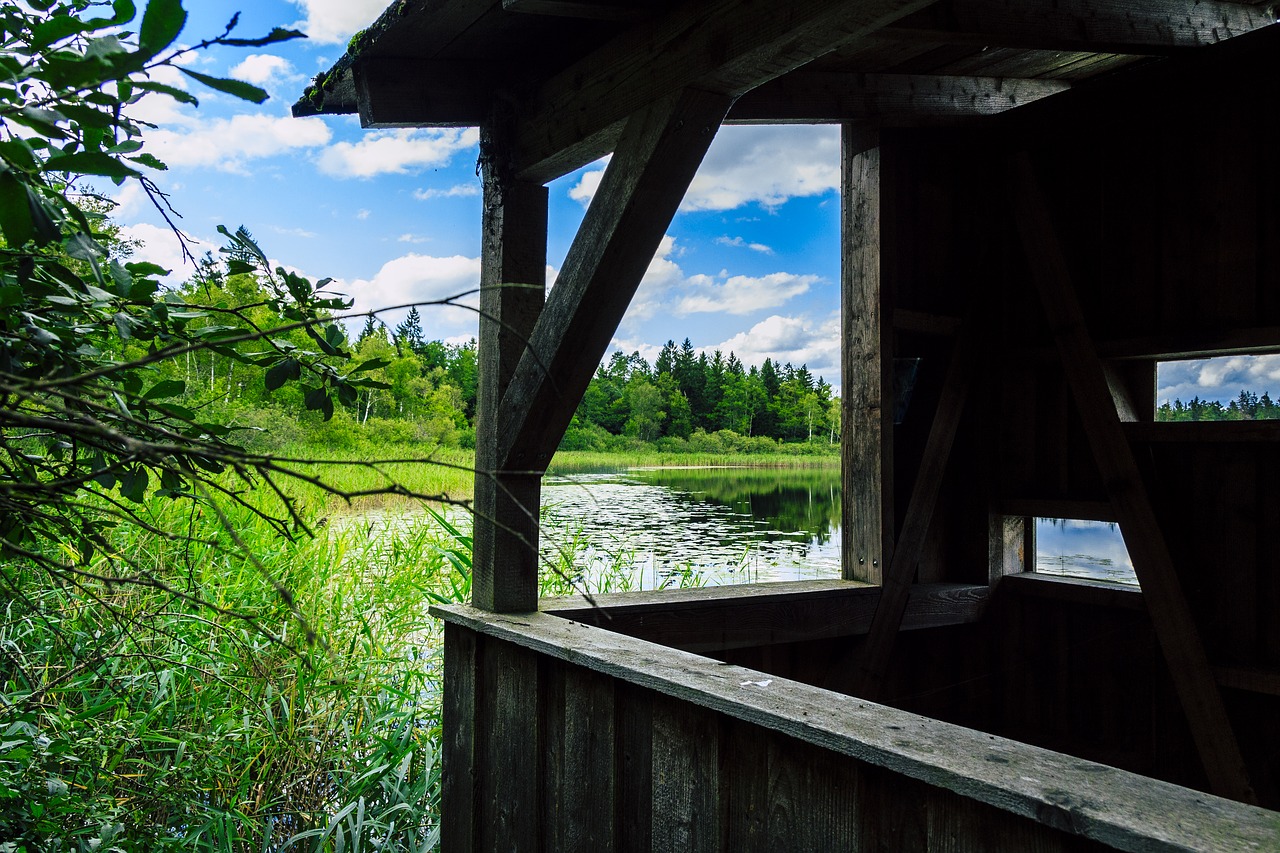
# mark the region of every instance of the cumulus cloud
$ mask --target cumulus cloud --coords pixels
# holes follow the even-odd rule
[[[298,74],[291,63],[285,58],[270,54],[251,54],[231,69],[231,76],[262,87],[268,87],[301,79],[302,75]]]
[[[838,312],[818,320],[802,317],[773,315],[757,323],[748,330],[734,336],[711,348],[734,352],[744,364],[759,366],[767,357],[780,364],[806,365],[813,374],[822,376],[835,385],[839,385],[840,369],[840,333]]]
[[[152,131],[147,137],[147,149],[171,167],[209,167],[225,171],[243,173],[247,161],[279,155],[300,149],[313,149],[328,145],[332,135],[324,120],[317,118],[296,119],[257,113],[217,119],[179,130],[163,128]]]
[[[311,40],[322,43],[347,42],[353,34],[370,25],[388,5],[388,0],[292,0],[302,11],[305,17],[293,25],[304,31]]]
[[[196,269],[183,255],[180,242],[171,229],[144,223],[120,226],[120,234],[125,240],[137,241],[141,244],[129,261],[144,261],[154,263],[170,271],[167,280],[174,283],[185,281]],[[216,253],[219,247],[213,243],[188,235],[190,239],[189,246],[191,253],[198,258],[208,251]]]
[[[840,180],[840,136],[838,126],[778,126],[723,127],[709,150],[681,204],[681,211],[730,210],[754,202],[773,209],[792,198],[819,195],[838,189]],[[592,167],[569,191],[570,197],[584,204],[588,203],[598,188],[604,170]]]
[[[439,198],[474,197],[480,195],[480,187],[474,183],[467,183],[453,186],[445,189],[431,188],[421,188],[414,191],[413,197],[418,200],[428,200]]]
[[[446,299],[478,288],[480,277],[480,259],[462,256],[436,257],[413,253],[389,261],[370,279],[335,282],[331,288],[354,299],[354,311],[369,311],[396,305]],[[436,339],[457,338],[465,339],[475,335],[478,327],[475,311],[452,307],[428,307],[420,309],[428,336]],[[406,309],[379,315],[391,325],[403,320]],[[473,294],[459,299],[459,304],[475,308],[479,298]]]
[[[341,178],[366,178],[389,173],[401,174],[447,163],[455,153],[474,147],[478,142],[478,130],[471,128],[459,129],[399,129],[370,133],[357,142],[339,142],[327,148],[319,157],[317,163],[321,171],[331,176]]]
[[[711,312],[745,315],[777,307],[806,292],[821,279],[817,276],[778,272],[760,276],[731,275],[723,270],[714,275],[701,274],[687,275],[675,260],[680,254],[679,246],[671,235],[666,235],[649,266],[627,314],[627,320],[644,320],[663,312],[679,316]]]

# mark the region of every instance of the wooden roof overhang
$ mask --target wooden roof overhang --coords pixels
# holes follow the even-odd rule
[[[725,119],[727,123],[871,121],[885,126],[948,122],[999,112],[1060,91],[1076,83],[1131,64],[1217,42],[1274,22],[1264,3],[1203,0],[794,0],[785,3],[741,0],[398,0],[367,30],[354,38],[348,51],[329,72],[320,75],[293,109],[296,116],[358,113],[366,128],[482,126],[501,113],[515,118],[515,173],[523,180],[546,182],[614,150],[625,118],[673,91],[691,87],[736,98]]]

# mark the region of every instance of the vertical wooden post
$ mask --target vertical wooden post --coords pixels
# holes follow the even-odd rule
[[[892,399],[887,399],[892,361],[882,304],[880,153],[878,132],[845,124],[842,133],[842,256],[841,301],[843,337],[842,356],[842,531],[843,578],[881,584],[893,541],[892,480]]]
[[[481,147],[484,198],[480,317],[478,348],[479,375],[478,379],[472,604],[478,608],[498,612],[528,612],[537,608],[538,520],[541,473],[500,470],[499,406],[545,301],[548,192],[544,186],[513,180],[508,170],[511,148],[502,129],[492,126],[482,130]]]

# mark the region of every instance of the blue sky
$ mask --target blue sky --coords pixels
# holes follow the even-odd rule
[[[302,29],[310,38],[259,49],[222,49],[197,56],[192,66],[205,73],[238,77],[264,87],[273,97],[260,107],[200,88],[177,73],[159,75],[162,81],[189,89],[201,99],[199,109],[173,106],[158,98],[144,102],[139,116],[156,124],[147,147],[171,167],[157,177],[190,236],[217,248],[217,225],[246,226],[272,258],[313,278],[333,277],[361,310],[449,296],[475,287],[479,276],[480,202],[474,129],[362,130],[355,116],[292,120],[288,110],[311,78],[337,61],[351,35],[376,19],[387,0],[192,0],[184,43],[219,33],[234,11],[242,10],[238,35],[252,37],[279,25]],[[838,386],[839,136],[835,127],[723,128],[692,186],[615,339],[615,346],[653,359],[665,340],[689,337],[697,349],[734,351],[749,365],[770,358],[808,367]],[[561,263],[605,165],[599,162],[551,184],[549,254],[552,271]],[[174,269],[177,280],[190,274],[158,213],[136,189],[118,193],[116,219],[146,247],[139,254]],[[475,334],[475,314],[455,308],[430,308],[423,314],[431,337],[463,341]]]
[[[387,0],[190,0],[190,19],[182,38],[189,43],[220,32],[234,11],[242,11],[239,36],[260,35],[277,25],[302,29],[310,38],[261,49],[221,49],[196,56],[192,64],[205,73],[236,76],[267,88],[273,98],[259,107],[196,87],[200,108],[177,107],[156,97],[143,103],[140,117],[156,123],[148,147],[171,167],[157,177],[190,236],[216,249],[218,224],[248,226],[271,257],[314,278],[333,277],[361,310],[449,296],[475,287],[479,273],[480,201],[474,129],[362,131],[355,116],[291,119],[289,109],[311,77],[336,63],[351,35],[376,19]],[[836,127],[780,127],[722,128],[614,340],[615,347],[644,354],[652,362],[665,340],[689,338],[699,350],[733,350],[749,365],[770,358],[808,367],[838,387],[839,141]],[[1183,362],[1160,369],[1159,399],[1232,399],[1243,389],[1280,396],[1280,356]],[[552,273],[562,261],[604,166],[600,162],[551,184],[549,258]],[[160,216],[135,189],[119,193],[116,217],[128,234],[145,242],[142,255],[174,269],[177,280],[190,274]],[[457,308],[431,308],[424,314],[432,337],[461,342],[475,335],[475,314]],[[177,71],[160,75],[164,83],[193,88]]]

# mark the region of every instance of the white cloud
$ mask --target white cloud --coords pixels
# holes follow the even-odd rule
[[[666,235],[648,268],[626,316],[631,321],[648,319],[661,312],[681,316],[697,313],[713,312],[744,315],[781,306],[791,299],[805,293],[821,279],[817,276],[777,272],[758,277],[729,274],[723,270],[714,275],[698,274],[687,276],[674,258],[682,254],[679,246],[670,235]]]
[[[120,231],[124,239],[140,241],[142,245],[134,253],[129,261],[144,261],[154,263],[170,271],[167,281],[174,283],[185,281],[195,271],[195,267],[183,256],[180,242],[171,229],[144,223],[121,226]],[[198,259],[207,251],[213,251],[217,256],[218,245],[189,235],[189,250]]]
[[[682,211],[735,209],[753,201],[772,209],[792,198],[819,195],[839,188],[840,177],[840,136],[838,126],[778,126],[722,127],[695,176],[681,206]],[[569,191],[570,197],[584,204],[588,203],[598,189],[603,170],[593,169],[582,174],[578,182]]]
[[[183,131],[177,131],[161,128],[148,134],[147,150],[172,167],[209,167],[232,172],[243,172],[246,161],[270,157],[299,149],[319,148],[329,143],[332,135],[324,120],[317,118],[298,119],[260,114],[242,114],[226,119],[216,119]]]
[[[389,173],[401,174],[447,163],[457,152],[474,147],[478,142],[478,130],[471,128],[459,129],[400,129],[376,132],[366,135],[357,143],[339,142],[329,147],[319,157],[318,166],[325,174],[341,178],[366,178]]]
[[[356,213],[356,218],[361,221],[366,220],[370,217],[371,211],[367,209],[361,209]]]
[[[274,233],[307,239],[311,239],[317,237],[317,233],[298,227],[283,227],[274,225],[270,227]]]
[[[772,255],[775,251],[767,245],[759,243],[748,243],[741,236],[737,236],[730,238],[727,236],[722,236],[715,239],[716,244],[735,247],[747,248],[759,253]]]
[[[430,238],[410,233],[402,234],[397,238],[398,242],[409,243],[421,243],[428,242]]]
[[[480,259],[457,255],[449,257],[435,257],[417,254],[410,254],[388,261],[371,279],[337,282],[330,288],[355,299],[354,311],[369,311],[396,305],[445,299],[477,289],[480,278]],[[474,311],[453,307],[428,307],[420,309],[428,336],[435,339],[460,337],[464,340],[477,334],[477,316]],[[407,309],[380,315],[391,326],[403,319]],[[478,303],[478,296],[471,294],[458,300],[459,304],[474,308]]]
[[[263,87],[267,87],[275,84],[299,80],[303,76],[296,72],[292,64],[285,58],[270,54],[251,54],[231,69],[230,76]]]
[[[302,10],[305,17],[293,25],[303,30],[314,42],[327,43],[346,42],[353,34],[370,25],[389,4],[389,0],[291,0]]]
[[[801,317],[773,315],[757,323],[750,329],[734,336],[715,347],[726,353],[733,351],[745,365],[761,365],[767,357],[779,364],[806,365],[813,374],[823,376],[830,383],[838,385],[840,374],[840,339],[838,313],[817,321]]]
[[[413,197],[418,200],[428,200],[438,198],[473,197],[480,195],[480,187],[474,183],[467,183],[453,186],[446,189],[427,188],[414,190]]]
[[[1219,400],[1225,402],[1237,398],[1241,390],[1259,394],[1267,391],[1274,398],[1280,395],[1280,354],[1253,356],[1232,356],[1161,363],[1158,369],[1159,387],[1157,393],[1157,403],[1179,399],[1186,403],[1196,396],[1203,400]]]

